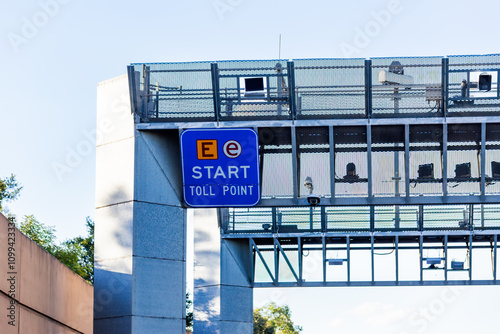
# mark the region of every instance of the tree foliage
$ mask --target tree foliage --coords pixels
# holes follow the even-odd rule
[[[272,302],[265,305],[264,307],[254,310],[254,334],[299,334],[302,330],[302,326],[295,326],[291,318],[291,313],[290,309],[287,305],[279,306],[273,302]]]
[[[191,311],[193,303],[191,299],[190,301],[189,294],[190,293],[186,293],[186,329],[190,331],[194,330],[193,329],[193,312]]]
[[[77,237],[66,241],[60,244],[56,243],[55,228],[39,222],[33,215],[25,216],[19,227],[20,231],[72,270],[93,285],[94,251],[94,223],[88,216],[86,220],[88,235],[87,237]]]
[[[10,175],[12,176],[1,179],[0,180],[0,211],[3,211],[2,204],[3,201],[11,201],[17,198],[22,188],[22,185],[21,187],[13,174]]]

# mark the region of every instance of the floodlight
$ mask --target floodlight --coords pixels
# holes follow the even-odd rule
[[[434,265],[441,264],[442,259],[440,258],[427,258],[426,261],[427,264],[430,265]]]
[[[328,259],[328,264],[331,265],[343,265],[344,260],[342,259]]]
[[[463,270],[464,268],[464,262],[460,261],[451,261],[451,269],[456,270]]]
[[[470,162],[467,163],[457,164],[455,168],[455,178],[470,178],[471,176],[471,166]]]
[[[393,61],[389,67],[389,71],[383,70],[379,71],[379,83],[386,85],[412,85],[414,82],[414,78],[408,75],[404,75],[404,71],[403,67],[399,61]]]
[[[428,163],[430,164],[419,165],[418,171],[418,175],[417,179],[433,179],[434,177],[434,167],[433,163]]]
[[[264,145],[268,145],[272,144],[276,137],[274,131],[270,128],[260,128],[258,134],[259,139],[259,143]]]
[[[351,162],[346,165],[346,174],[343,178],[347,180],[355,180],[359,179],[359,177],[356,173],[356,167],[354,163]]]
[[[244,78],[244,96],[247,97],[264,97],[265,95],[265,86],[264,82],[265,78],[263,77],[254,77],[250,78]]]
[[[479,76],[479,78],[478,87],[480,91],[489,91],[491,90],[492,82],[492,75],[487,73],[481,73]]]
[[[397,74],[404,75],[404,69],[402,65],[399,61],[392,61],[389,67],[389,72]]]
[[[496,178],[499,177],[500,177],[500,162],[498,162],[492,161],[491,163],[492,177]]]
[[[271,226],[271,224],[267,223],[263,224],[262,223],[262,228],[266,231],[270,230]]]
[[[436,265],[440,265],[442,261],[442,259],[440,258],[428,258],[427,257],[426,262],[429,266],[428,269],[441,269]]]

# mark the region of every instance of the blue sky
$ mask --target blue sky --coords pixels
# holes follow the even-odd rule
[[[3,66],[0,84],[0,122],[2,138],[0,165],[0,178],[15,173],[24,187],[21,198],[7,207],[17,215],[33,214],[44,223],[55,226],[60,240],[85,233],[85,217],[94,215],[95,152],[92,135],[96,120],[96,88],[98,82],[126,73],[126,64],[137,62],[243,59],[273,59],[278,57],[278,35],[282,34],[281,58],[314,58],[404,56],[420,56],[500,53],[500,45],[497,41],[499,3],[494,1],[471,2],[459,0],[449,1],[411,0],[355,1],[283,1],[243,0],[131,1],[36,0],[12,1],[1,0],[0,5],[0,60]],[[442,288],[346,289],[332,289],[283,290],[284,302],[289,303],[297,322],[303,325],[306,333],[405,333],[419,333],[419,326],[397,327],[410,318],[413,310],[427,305],[442,292]],[[463,316],[452,317],[468,311],[468,318],[486,318],[493,307],[481,311],[469,305],[493,298],[498,288],[467,288],[422,332],[434,333],[446,331],[453,321],[463,325]],[[54,165],[71,161],[71,171],[61,175],[54,171]],[[390,330],[375,321],[381,317],[380,310],[392,320]],[[257,290],[255,296],[257,305],[275,292]],[[359,320],[359,314],[372,314],[374,321]],[[491,318],[481,323],[493,325],[493,313]],[[73,153],[80,150],[80,159],[75,159]],[[461,326],[457,332],[464,332],[467,327]]]

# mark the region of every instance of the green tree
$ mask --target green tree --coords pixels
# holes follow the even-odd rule
[[[64,242],[64,248],[70,256],[67,262],[60,260],[90,283],[93,284],[94,278],[94,230],[95,224],[93,220],[88,217],[86,218],[87,234],[86,238],[79,236]],[[71,256],[76,256],[76,258],[71,258]],[[68,265],[69,262],[72,266]]]
[[[22,188],[22,185],[21,187],[13,174],[10,175],[12,176],[1,179],[0,180],[0,211],[3,211],[2,204],[3,201],[11,201],[17,198]]]
[[[287,305],[279,306],[273,302],[272,302],[265,305],[264,307],[254,310],[254,334],[270,334],[274,333],[281,334],[299,334],[302,330],[302,326],[295,326],[291,318],[291,313],[290,309]]]
[[[254,334],[274,334],[275,332],[275,328],[269,323],[269,319],[263,316],[259,310],[260,309],[257,309],[253,311],[253,322]]]
[[[93,271],[94,267],[93,263],[94,255],[94,223],[88,216],[86,221],[88,234],[85,238],[81,237],[77,237],[66,241],[60,244],[56,243],[55,228],[39,222],[33,215],[25,216],[19,227],[20,231],[72,270],[93,285]]]
[[[192,309],[193,302],[191,301],[189,297],[189,293],[186,293],[186,329],[190,331],[194,330],[193,329],[193,313],[191,309]]]

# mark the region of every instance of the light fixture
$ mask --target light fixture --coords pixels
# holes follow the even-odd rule
[[[328,259],[328,264],[331,265],[343,265],[344,260],[342,259],[338,259],[339,258],[335,259]]]
[[[243,79],[244,85],[244,96],[247,97],[265,97],[265,82],[264,84],[265,78],[263,77],[252,77],[250,78],[245,78]]]
[[[267,223],[263,224],[262,223],[262,228],[266,231],[270,230],[271,226],[271,224]]]
[[[412,85],[414,82],[414,77],[404,74],[404,70],[402,64],[398,61],[393,61],[390,65],[388,71],[382,69],[379,73],[379,83],[386,85]]]
[[[433,179],[434,177],[434,167],[433,163],[428,163],[430,164],[419,165],[418,171],[418,175],[417,179],[421,180],[422,179]]]
[[[359,179],[359,177],[356,173],[356,165],[353,163],[351,162],[346,165],[346,174],[343,178],[346,180],[353,181]]]
[[[451,261],[451,269],[456,270],[463,270],[464,268],[464,262],[460,261]]]
[[[455,168],[455,178],[470,178],[471,176],[471,166],[470,162],[467,163],[457,164]]]
[[[481,91],[489,91],[491,90],[492,82],[492,75],[487,73],[482,73],[479,75],[478,88]]]
[[[429,266],[427,269],[442,269],[436,266],[440,264],[441,264],[442,259],[440,258],[428,258],[427,257],[426,262]]]
[[[499,177],[500,177],[500,162],[492,161],[491,163],[492,177],[496,178]]]

